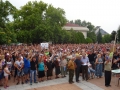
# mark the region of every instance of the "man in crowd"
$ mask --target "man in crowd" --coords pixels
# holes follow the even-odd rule
[[[80,71],[81,63],[80,59],[81,61],[81,56],[77,55],[76,57],[75,64],[75,69],[76,81],[77,82],[79,83],[79,77]]]
[[[73,81],[74,71],[75,67],[75,63],[74,62],[75,58],[72,57],[72,56],[68,58],[70,58],[70,59],[68,63],[69,75],[69,82],[70,84],[75,83]]]
[[[92,66],[93,69],[95,69],[95,53],[92,53],[94,52],[90,50],[89,55],[88,54],[89,61]]]
[[[81,58],[82,66],[82,79],[87,81],[88,79],[88,68],[89,58],[87,57],[85,52],[83,52],[82,55],[82,60]]]

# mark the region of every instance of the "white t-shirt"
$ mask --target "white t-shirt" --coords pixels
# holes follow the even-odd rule
[[[20,69],[22,66],[22,64],[24,64],[23,60],[19,61],[18,60],[15,62],[16,66],[17,64]]]
[[[8,62],[6,62],[8,66],[8,68],[11,68],[12,66],[12,61]]]

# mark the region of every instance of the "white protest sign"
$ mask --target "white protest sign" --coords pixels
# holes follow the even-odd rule
[[[41,43],[41,47],[47,49],[48,49],[49,45],[48,43]]]

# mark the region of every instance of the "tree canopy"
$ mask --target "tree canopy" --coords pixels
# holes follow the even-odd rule
[[[75,20],[68,21],[66,18],[64,9],[58,7],[58,8],[53,7],[50,3],[50,5],[41,1],[30,1],[23,6],[22,5],[20,9],[18,9],[14,6],[8,1],[7,0],[5,1],[1,0],[0,3],[0,40],[0,44],[7,44],[20,42],[21,43],[38,43],[46,41],[46,42],[51,41],[56,44],[57,43],[94,43],[97,41],[97,37],[95,33],[95,26],[90,22],[83,21],[79,19]],[[73,30],[72,29],[68,31],[63,29],[63,27],[67,22],[72,23],[78,24],[80,26],[86,27],[90,30],[87,33],[87,37],[89,37],[85,39],[83,33],[79,32],[76,32]],[[111,36],[111,41],[114,37],[114,33],[110,36],[104,36],[104,40],[105,42],[109,42]],[[11,19],[12,16],[12,21]],[[119,29],[118,32],[120,31]]]

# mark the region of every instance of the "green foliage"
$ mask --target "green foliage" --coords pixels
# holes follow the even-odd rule
[[[92,39],[88,38],[86,38],[86,43],[93,43]]]
[[[7,42],[7,36],[5,32],[0,32],[0,44],[6,44]]]
[[[5,29],[6,27],[6,22],[10,21],[9,20],[8,16],[10,15],[14,15],[13,14],[16,9],[9,1],[5,0],[5,2],[2,1],[4,0],[1,0],[0,3],[0,28]]]
[[[97,36],[97,41],[98,43],[102,43],[102,35],[100,31],[100,29]]]
[[[103,38],[102,36],[102,42],[103,44],[106,43],[105,40],[104,36]]]
[[[120,41],[120,27],[119,25],[117,32],[117,37],[119,43]]]
[[[102,43],[110,43],[111,41],[111,35],[107,34],[108,35],[103,35],[105,36],[101,39],[104,39],[104,42]]]
[[[14,11],[15,13],[16,8],[8,1],[7,0],[3,2],[3,0],[1,0],[0,3],[0,44],[9,44],[13,42],[14,42],[18,41],[16,39],[16,33],[15,35],[14,31],[12,27],[12,23],[10,23],[8,16],[13,16]]]
[[[111,35],[111,39],[112,41],[115,40],[116,31],[112,31]]]
[[[113,35],[106,35],[102,38],[100,32],[97,38],[94,32],[95,28],[95,26],[90,22],[82,21],[79,19],[70,21],[70,23],[74,23],[79,25],[80,26],[86,27],[90,30],[89,31],[87,34],[88,38],[85,39],[83,33],[79,32],[75,32],[75,31],[71,29],[70,31],[63,30],[62,26],[63,27],[66,24],[67,20],[65,16],[65,12],[64,10],[60,8],[56,8],[51,5],[48,5],[48,4],[41,1],[37,1],[29,2],[25,5],[20,8],[21,9],[16,9],[10,2],[6,0],[6,1],[1,0],[0,5],[0,44],[7,44],[19,42],[22,43],[38,43],[46,41],[51,41],[56,44],[57,43],[78,43],[76,44],[83,43],[95,43],[97,39],[100,42],[98,43],[106,42],[110,42],[110,36],[113,40],[115,34],[113,32]],[[13,16],[13,22],[10,22],[9,17],[9,16]],[[118,30],[118,38],[120,42],[119,36],[120,38],[120,30]]]
[[[77,20],[76,19],[74,23],[79,25],[80,27],[81,25],[81,21],[82,20],[78,19]]]
[[[92,38],[93,43],[95,43],[97,39],[97,37],[95,33],[96,32],[92,32],[88,31],[87,34],[87,38],[88,36],[91,40]]]

